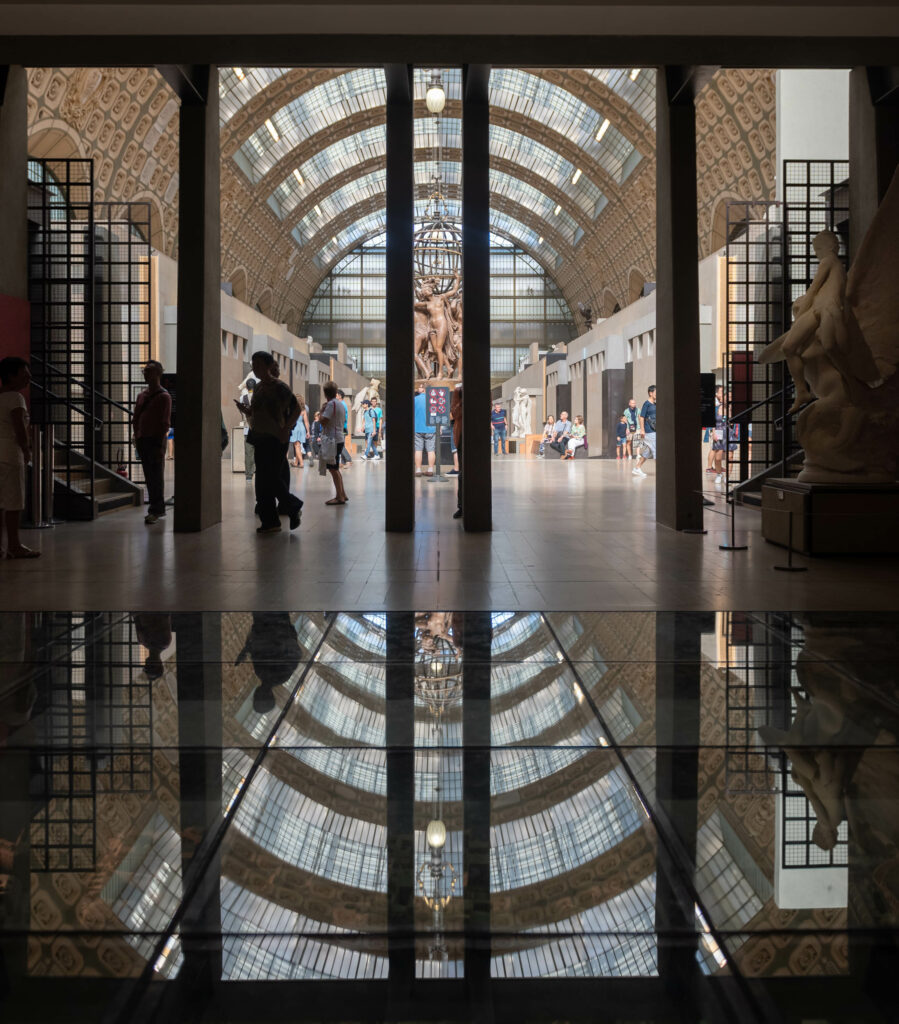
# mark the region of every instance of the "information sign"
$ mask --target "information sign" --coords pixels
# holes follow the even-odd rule
[[[428,426],[450,426],[450,388],[440,386],[432,387],[428,386],[426,390],[426,421]]]

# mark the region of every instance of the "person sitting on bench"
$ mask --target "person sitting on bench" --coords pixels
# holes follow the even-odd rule
[[[581,415],[576,415],[570,438],[567,443],[567,451],[563,453],[562,458],[572,460],[575,456],[575,450],[585,444],[585,439],[586,429]]]
[[[571,422],[569,421],[567,411],[562,411],[558,420],[553,429],[553,439],[550,443],[550,447],[564,456],[566,450],[568,438],[571,431]]]

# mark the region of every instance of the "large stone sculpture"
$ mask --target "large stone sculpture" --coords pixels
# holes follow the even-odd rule
[[[525,387],[517,387],[513,394],[512,421],[512,430],[511,437],[524,438],[531,432],[531,414],[532,404],[530,395]]]
[[[806,455],[800,482],[861,484],[895,482],[899,451],[899,374],[895,373],[899,357],[899,290],[895,287],[899,271],[899,175],[898,171],[862,243],[847,278],[838,256],[838,241],[833,232],[823,231],[812,242],[820,264],[810,289],[793,304],[794,323],[788,331],[769,345],[759,356],[759,363],[786,360],[796,385],[796,400],[790,412],[799,411],[797,435]]]
[[[426,277],[420,280],[416,288],[414,310],[414,355],[418,377],[422,379],[461,379],[462,355],[462,302],[460,276],[458,269],[449,288],[442,292],[436,290],[439,283],[435,277]]]
[[[364,427],[362,403],[367,400],[369,401],[373,398],[378,398],[380,381],[376,379],[371,379],[369,385],[358,392],[353,401],[353,410],[355,417],[353,433],[358,435],[364,433]]]

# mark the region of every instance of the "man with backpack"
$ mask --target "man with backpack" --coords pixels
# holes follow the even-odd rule
[[[164,484],[164,467],[167,438],[171,420],[172,402],[170,393],[161,385],[163,367],[159,361],[150,359],[144,366],[143,375],[147,386],[137,397],[132,418],[136,450],[141,463],[148,492],[149,501],[148,510],[144,520],[147,525],[154,524],[165,515]]]

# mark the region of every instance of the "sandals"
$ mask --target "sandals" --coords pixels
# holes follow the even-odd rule
[[[332,506],[339,505],[345,505],[347,501],[334,498],[325,502],[326,505]]]

